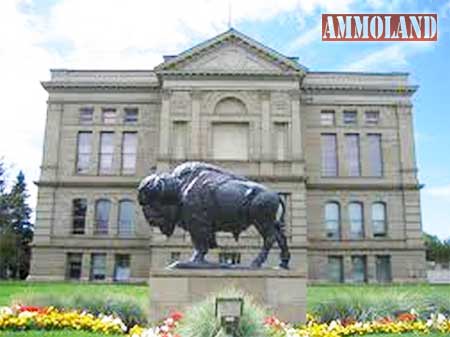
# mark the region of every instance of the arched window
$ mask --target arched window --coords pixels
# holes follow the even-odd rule
[[[109,200],[105,199],[101,199],[96,202],[96,208],[94,234],[106,234],[108,233],[109,221],[110,215],[111,203]]]
[[[119,211],[118,228],[118,232],[119,236],[130,236],[134,234],[134,202],[130,200],[121,200],[119,203]]]
[[[387,232],[386,210],[386,206],[385,203],[381,202],[376,202],[372,204],[372,228],[373,234],[375,237],[379,237],[386,236]]]
[[[328,238],[336,240],[339,240],[341,235],[340,214],[340,205],[336,202],[329,202],[325,204],[324,214],[327,239]]]
[[[350,237],[353,239],[360,239],[364,237],[364,229],[363,212],[363,208],[362,203],[358,202],[352,202],[348,204],[348,217],[350,224]]]
[[[245,105],[240,99],[233,97],[228,97],[221,99],[216,105],[214,111],[217,114],[244,114],[248,111]]]

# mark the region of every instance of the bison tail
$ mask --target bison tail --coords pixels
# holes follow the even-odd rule
[[[280,226],[284,226],[285,222],[285,218],[286,208],[285,204],[282,198],[280,196],[279,199],[279,204],[278,209],[276,215],[276,221],[277,221],[282,225]]]

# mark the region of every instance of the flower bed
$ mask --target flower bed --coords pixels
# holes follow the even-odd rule
[[[17,306],[12,308],[8,307],[0,308],[0,330],[44,330],[71,329],[95,332],[109,334],[123,334],[128,330],[120,319],[112,316],[102,315],[96,316],[86,312],[72,311],[63,311],[57,310],[51,307],[46,308],[31,306]]]
[[[150,328],[145,328],[137,325],[128,330],[120,318],[109,315],[94,315],[86,312],[57,310],[51,307],[47,308],[30,306],[17,306],[12,308],[8,307],[0,308],[0,330],[42,330],[73,329],[108,334],[126,334],[130,337],[181,337],[176,333],[178,325],[183,324],[183,315],[177,312],[173,313],[160,324]],[[425,334],[433,332],[450,334],[450,318],[440,314],[432,314],[428,320],[422,320],[415,312],[398,314],[395,318],[384,318],[369,322],[358,322],[350,318],[342,321],[337,320],[330,323],[321,323],[309,314],[306,324],[295,327],[283,322],[272,316],[262,322],[267,330],[267,335],[273,337],[343,337],[355,335],[386,334],[418,333]]]

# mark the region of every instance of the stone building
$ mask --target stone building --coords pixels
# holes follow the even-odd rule
[[[159,229],[149,228],[136,201],[136,188],[139,181],[152,170],[165,170],[187,160],[208,161],[260,181],[281,193],[288,206],[286,231],[293,256],[292,267],[307,274],[312,282],[378,282],[423,280],[425,276],[425,257],[422,239],[420,200],[414,146],[411,97],[418,87],[409,84],[407,73],[310,72],[293,57],[287,57],[234,30],[230,30],[177,55],[163,57],[165,61],[152,70],[51,70],[51,80],[42,83],[49,95],[43,161],[39,187],[36,225],[30,280],[74,279],[136,282],[146,280],[150,269],[164,266],[172,260],[189,257],[191,250],[189,238],[181,230],[168,240],[159,233]],[[219,235],[220,248],[209,253],[209,259],[233,263],[248,264],[261,245],[260,237],[249,229],[237,244],[226,234]],[[267,264],[276,264],[276,248]]]

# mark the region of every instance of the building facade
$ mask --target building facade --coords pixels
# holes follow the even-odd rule
[[[152,70],[140,71],[51,70],[51,80],[42,83],[49,95],[43,160],[40,177],[30,280],[61,280],[66,279],[138,282],[147,280],[149,269],[162,267],[174,260],[191,256],[191,245],[187,234],[177,230],[170,240],[148,226],[136,201],[136,188],[141,179],[154,170],[164,171],[186,160],[199,160],[213,163],[262,182],[280,193],[288,205],[286,232],[292,254],[292,268],[304,272],[312,282],[399,282],[425,279],[425,257],[422,239],[420,200],[414,146],[411,98],[417,88],[409,83],[406,73],[361,73],[309,71],[293,58],[284,56],[235,30],[230,30],[177,55],[164,57],[164,62]],[[251,228],[237,245],[228,234],[219,234],[218,241],[221,248],[209,252],[209,260],[247,264],[260,248],[261,239]],[[274,249],[267,264],[276,264],[278,249]]]

